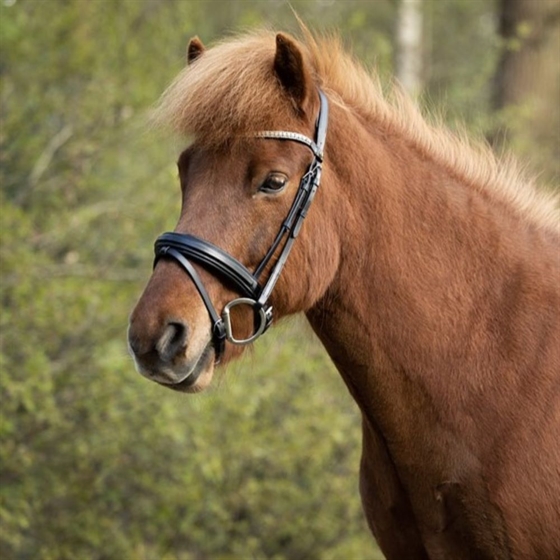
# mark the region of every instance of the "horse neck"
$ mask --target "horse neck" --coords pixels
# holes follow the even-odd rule
[[[452,415],[474,404],[485,414],[484,403],[494,399],[492,410],[499,415],[503,384],[499,382],[501,352],[508,351],[508,364],[515,363],[513,375],[522,375],[522,365],[533,358],[518,343],[522,336],[537,339],[542,328],[520,318],[519,309],[529,297],[537,298],[546,310],[545,294],[553,292],[558,306],[558,292],[550,272],[553,250],[546,242],[545,234],[529,224],[519,227],[519,217],[479,189],[474,189],[398,134],[354,120],[350,126],[335,109],[329,138],[330,192],[335,198],[336,213],[329,217],[341,241],[339,269],[334,281],[319,302],[306,314],[366,417],[385,424],[386,430],[395,434],[404,426],[417,427],[417,410],[428,412],[437,408],[437,415]]]

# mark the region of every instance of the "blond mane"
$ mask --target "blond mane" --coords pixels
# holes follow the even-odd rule
[[[556,196],[536,190],[534,179],[528,178],[515,160],[509,156],[497,157],[486,144],[469,139],[466,135],[453,133],[441,125],[428,123],[412,100],[395,84],[386,96],[376,76],[371,74],[348,54],[336,36],[317,37],[303,27],[304,39],[298,43],[317,83],[327,94],[330,101],[347,110],[356,112],[369,122],[381,125],[404,137],[427,157],[448,169],[465,183],[484,192],[487,196],[506,203],[537,226],[560,231]],[[164,93],[154,113],[154,122],[171,127],[181,134],[193,136],[203,143],[220,144],[239,136],[282,125],[283,129],[297,129],[300,125],[272,70],[275,48],[275,32],[263,30],[233,37],[218,43],[182,71]]]

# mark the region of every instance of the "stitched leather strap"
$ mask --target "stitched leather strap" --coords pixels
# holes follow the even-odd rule
[[[192,235],[169,232],[163,234],[156,240],[155,247],[156,254],[166,247],[174,248],[184,256],[204,266],[213,272],[218,274],[224,280],[231,282],[240,294],[250,297],[254,297],[256,293],[260,293],[261,289],[256,278],[240,262],[218,247],[209,242]]]

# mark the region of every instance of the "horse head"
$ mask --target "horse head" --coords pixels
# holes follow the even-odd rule
[[[327,121],[328,103],[300,46],[288,35],[278,34],[267,49],[247,49],[246,44],[206,50],[198,38],[191,40],[187,52],[187,68],[164,95],[160,110],[182,130],[194,135],[194,142],[182,152],[177,163],[182,195],[182,210],[175,230],[157,239],[155,269],[130,318],[129,345],[140,373],[165,386],[188,392],[200,391],[210,383],[216,362],[227,362],[280,317],[310,308],[325,291],[335,274],[338,257],[337,244],[321,224],[326,198],[320,194],[302,228],[316,192],[329,189],[328,170],[321,182]]]

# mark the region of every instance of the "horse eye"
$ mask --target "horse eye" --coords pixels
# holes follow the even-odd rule
[[[278,173],[270,173],[267,177],[263,184],[259,188],[260,191],[266,193],[278,193],[287,185],[288,179],[284,174]]]

